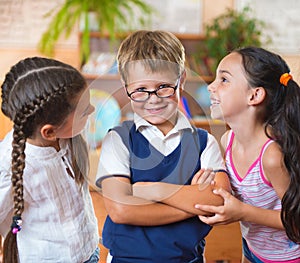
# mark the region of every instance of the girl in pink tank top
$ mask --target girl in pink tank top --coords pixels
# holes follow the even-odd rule
[[[215,214],[211,217],[199,216],[200,220],[211,225],[225,224],[240,221],[243,240],[243,262],[300,262],[300,142],[299,138],[300,130],[300,88],[289,73],[289,68],[284,60],[278,55],[261,48],[247,47],[232,52],[221,60],[218,66],[215,79],[208,87],[211,94],[211,117],[225,121],[231,129],[222,136],[221,143],[225,150],[226,167],[229,173],[232,190],[232,194],[222,189],[215,190],[215,194],[221,195],[224,199],[224,206],[195,205],[200,209]]]

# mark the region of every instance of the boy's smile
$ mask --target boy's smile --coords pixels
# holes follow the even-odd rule
[[[179,82],[178,75],[174,72],[169,70],[154,72],[145,69],[143,65],[138,61],[130,66],[128,73],[128,83],[126,83],[126,90],[128,95],[140,91],[150,91],[149,95],[145,92],[148,98],[143,101],[135,101],[131,98],[131,104],[133,111],[148,122],[156,126],[165,134],[169,132],[173,128],[177,115],[179,96],[179,92],[181,85]],[[171,95],[165,98],[160,97],[160,90],[166,87],[170,87],[170,93]],[[156,93],[152,92],[156,90]]]

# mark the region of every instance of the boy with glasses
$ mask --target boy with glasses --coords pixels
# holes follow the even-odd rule
[[[221,173],[211,173],[211,169],[204,170],[200,168],[224,169],[223,161],[218,144],[213,136],[203,130],[193,127],[185,116],[179,110],[180,91],[185,84],[186,74],[184,67],[185,58],[184,49],[181,43],[173,34],[162,31],[145,31],[141,30],[134,33],[127,37],[120,46],[117,58],[122,83],[127,94],[131,100],[131,105],[134,112],[134,121],[126,121],[120,126],[109,131],[103,141],[97,176],[97,185],[101,188],[106,209],[108,214],[103,231],[103,238],[104,244],[110,251],[112,257],[111,262],[126,262],[131,263],[152,262],[203,262],[204,238],[212,228],[198,220],[197,214],[202,213],[194,208],[195,202],[220,204],[223,202],[212,193],[213,187],[208,184],[213,178],[216,185],[229,189],[227,176]],[[201,187],[199,191],[199,183],[206,183]]]

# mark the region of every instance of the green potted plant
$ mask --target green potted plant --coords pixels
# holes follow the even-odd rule
[[[205,36],[203,41],[199,45],[196,56],[197,63],[205,63],[209,71],[213,75],[220,60],[231,51],[239,47],[252,46],[258,46],[258,47],[271,42],[270,37],[263,35],[263,30],[265,26],[264,22],[251,16],[251,10],[249,7],[245,7],[242,11],[238,11],[231,9],[227,9],[227,11],[221,15],[213,19],[212,23],[205,25]]]
[[[149,22],[150,16],[153,11],[152,7],[141,0],[65,0],[65,1],[52,19],[46,31],[42,36],[39,42],[38,47],[41,52],[52,57],[55,44],[61,35],[64,33],[66,38],[69,36],[74,27],[79,25],[81,20],[83,23],[81,43],[81,62],[83,63],[89,57],[90,51],[89,41],[90,39],[90,25],[89,14],[92,12],[97,23],[98,30],[111,39],[115,39],[116,35],[125,30],[129,31],[132,26],[142,26]],[[46,16],[52,15],[57,10],[51,10]],[[136,13],[140,13],[140,15],[136,15]]]

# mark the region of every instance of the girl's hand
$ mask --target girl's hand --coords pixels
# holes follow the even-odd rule
[[[195,207],[196,208],[211,214],[215,214],[212,216],[199,216],[199,219],[203,222],[207,224],[215,226],[216,225],[222,225],[232,223],[241,220],[243,212],[243,208],[244,204],[228,192],[221,188],[217,189],[213,189],[214,194],[216,194],[220,196],[224,199],[224,205],[222,206],[218,206],[204,205],[196,204]]]
[[[191,184],[191,185],[195,184],[199,184],[199,190],[203,189],[209,185],[212,184],[214,184],[215,172],[210,168],[206,169],[201,169],[196,173],[192,179]]]

